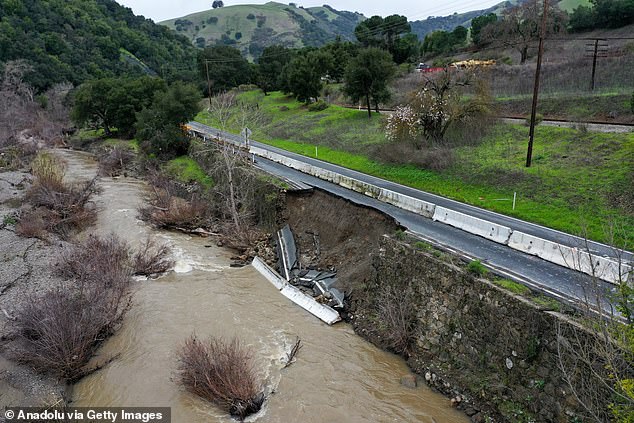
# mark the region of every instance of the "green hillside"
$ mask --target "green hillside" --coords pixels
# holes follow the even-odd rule
[[[178,68],[180,77],[186,76],[188,71],[194,71],[196,52],[187,39],[143,17],[134,15],[131,10],[120,5],[112,0],[0,0],[0,67],[3,62],[20,59],[25,60],[34,70],[27,75],[27,81],[39,90],[43,90],[58,82],[70,82],[76,85],[88,79],[126,74],[166,74],[168,69]]]
[[[360,14],[336,10],[328,6],[306,8],[290,6],[282,3],[270,2],[263,5],[235,5],[209,10],[162,22],[160,23],[189,38],[195,45],[202,48],[208,45],[222,44],[234,46],[250,57],[258,57],[266,46],[277,44],[289,47],[318,46],[323,45],[339,36],[345,40],[353,40],[355,26],[365,18]]]
[[[591,7],[592,3],[588,0],[562,0],[557,4],[560,9],[570,13],[576,8],[579,6],[586,6]]]

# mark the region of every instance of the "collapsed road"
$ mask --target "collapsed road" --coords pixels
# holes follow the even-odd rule
[[[496,240],[497,233],[477,235],[423,215],[405,209],[305,173],[263,157],[257,157],[257,166],[267,172],[293,182],[299,186],[309,186],[319,188],[359,204],[375,208],[391,216],[415,235],[431,243],[454,252],[468,259],[477,259],[498,273],[573,305],[587,302],[613,313],[612,307],[607,299],[616,287],[611,283],[539,257],[533,253],[512,248]],[[513,232],[521,233],[530,239],[538,239],[561,247],[586,245],[593,258],[631,263],[633,259],[632,253],[615,249],[604,244],[588,241],[541,226],[471,206],[334,165],[283,150],[254,141],[250,141],[252,151],[256,149],[289,158],[296,162],[344,175],[407,197],[431,204],[438,208],[459,214],[475,221],[494,224]],[[244,143],[242,137],[190,121],[189,128],[193,134],[205,139],[217,138],[234,143]]]

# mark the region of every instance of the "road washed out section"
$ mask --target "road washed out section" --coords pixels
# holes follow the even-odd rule
[[[338,185],[403,209],[457,228],[469,233],[483,237],[516,250],[539,257],[544,260],[593,276],[614,284],[620,281],[625,281],[632,272],[631,267],[612,259],[589,253],[583,248],[565,245],[514,230],[506,226],[468,215],[390,190],[326,169],[259,147],[253,145],[249,147],[249,154],[270,160],[301,172]],[[207,140],[210,134],[198,128],[200,123],[188,128],[192,134]]]

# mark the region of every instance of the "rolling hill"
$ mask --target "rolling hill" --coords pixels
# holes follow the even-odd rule
[[[120,5],[113,0],[22,0],[18,1],[0,1],[0,64],[13,60],[24,60],[34,70],[27,75],[27,81],[41,92],[57,82],[70,82],[76,85],[89,79],[119,75],[158,74],[169,76],[167,69],[179,69],[178,77],[195,72],[196,50],[187,39],[141,16],[135,16],[130,9]]]
[[[266,46],[277,44],[289,47],[318,46],[323,45],[339,36],[345,40],[354,40],[354,30],[358,23],[365,19],[363,15],[356,13],[336,10],[328,6],[304,8],[275,2],[270,2],[263,5],[242,5],[228,6],[188,15],[180,18],[165,21],[160,23],[187,37],[198,47],[219,43],[236,47],[247,57],[258,57]]]
[[[354,30],[357,24],[367,18],[360,13],[336,10],[328,5],[304,8],[271,1],[262,5],[236,5],[213,9],[161,22],[160,23],[189,38],[193,44],[201,48],[210,45],[221,44],[235,46],[248,58],[257,58],[265,47],[276,44],[292,48],[307,46],[320,46],[340,36],[344,40],[355,41]],[[489,8],[444,16],[431,16],[426,19],[410,22],[412,31],[422,41],[428,33],[440,30],[451,31],[458,26],[470,27],[472,18],[489,13],[502,14],[505,9],[522,2],[524,0],[507,0]],[[569,12],[579,5],[589,4],[589,0],[562,0],[556,4],[561,8]]]

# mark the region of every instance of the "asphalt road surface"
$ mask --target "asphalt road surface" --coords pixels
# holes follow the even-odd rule
[[[375,208],[391,216],[410,231],[423,239],[455,252],[469,259],[478,259],[498,273],[512,278],[566,302],[574,304],[581,300],[596,305],[608,311],[612,311],[605,294],[613,290],[613,285],[573,270],[557,265],[478,236],[396,207],[268,160],[257,157],[257,166],[269,173],[318,188],[363,205]],[[378,186],[499,224],[542,238],[570,246],[582,246],[585,240],[558,231],[472,206],[354,171],[339,166],[293,153],[251,140],[251,145],[255,146],[352,177]],[[191,126],[198,131],[234,142],[244,142],[243,137],[215,129],[192,121]],[[594,242],[588,242],[589,249],[595,254],[611,257],[622,255],[627,260],[632,260],[632,253],[615,251],[612,247]]]

